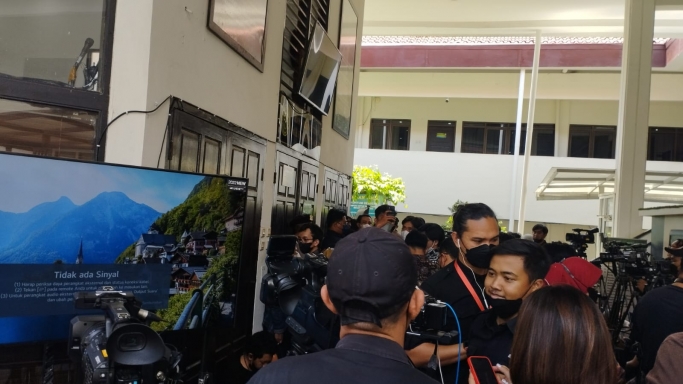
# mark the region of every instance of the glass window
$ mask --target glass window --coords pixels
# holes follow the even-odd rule
[[[676,155],[676,133],[677,129],[665,128],[649,128],[648,153],[648,160],[663,161],[675,161]]]
[[[616,127],[592,126],[584,126],[570,125],[569,146],[569,157],[600,158],[607,158],[611,159],[615,158],[616,131]]]
[[[104,0],[15,0],[10,2],[4,1],[0,11],[0,73],[17,78],[26,78],[43,80],[68,87],[93,90],[98,90],[97,86],[104,6]]]
[[[98,117],[96,112],[83,111],[75,109],[38,104],[4,99],[0,99],[0,150],[3,151],[53,157],[87,160],[95,160],[95,128]]]
[[[408,150],[410,141],[410,120],[399,120],[377,119],[372,119],[371,123],[370,140],[370,149]]]
[[[516,131],[516,124],[512,123],[465,122],[463,125],[463,134],[461,152],[466,153],[509,154],[514,154]],[[553,124],[534,124],[534,128],[532,144],[532,151],[531,155],[554,156],[555,136],[555,129]],[[526,124],[522,124],[521,128],[520,147],[520,154],[525,154],[526,136]]]
[[[428,121],[427,138],[426,151],[443,152],[454,152],[455,146],[456,121],[433,121]]]

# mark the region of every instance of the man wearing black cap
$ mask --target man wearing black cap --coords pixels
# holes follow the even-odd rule
[[[259,371],[250,382],[255,384],[266,383],[322,383],[326,384],[345,383],[436,383],[415,368],[402,348],[407,326],[419,313],[424,302],[424,294],[415,288],[417,281],[417,274],[411,253],[407,246],[396,236],[376,228],[362,229],[340,241],[328,265],[327,283],[321,290],[321,297],[326,306],[341,317],[340,341],[335,348],[303,356],[289,357],[276,362]]]
[[[664,248],[671,257],[673,264],[678,266],[678,275],[673,284],[655,289],[643,296],[639,301],[633,312],[631,337],[633,341],[640,342],[640,351],[636,359],[630,362],[629,366],[639,365],[641,372],[646,375],[653,367],[659,348],[666,337],[674,333],[683,332],[683,271],[680,267],[683,256],[683,242],[676,241],[671,247]]]
[[[374,226],[382,229],[388,232],[392,232],[396,219],[396,212],[394,206],[388,205],[381,205],[375,209],[375,222]]]

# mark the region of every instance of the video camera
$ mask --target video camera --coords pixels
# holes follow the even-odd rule
[[[175,374],[181,357],[179,353],[171,351],[165,344],[158,333],[151,329],[145,322],[160,321],[158,316],[141,308],[141,304],[134,296],[132,292],[115,291],[112,287],[106,286],[95,292],[75,292],[75,309],[102,309],[105,315],[80,315],[72,318],[68,346],[70,359],[80,363],[84,384],[103,384],[158,383],[175,381]]]
[[[600,257],[596,262],[600,264],[612,263],[614,264],[618,263],[617,272],[622,272],[631,277],[639,279],[644,279],[651,283],[661,279],[663,285],[675,278],[671,272],[671,264],[669,260],[662,260],[656,261],[652,260],[651,255],[646,249],[651,245],[647,241],[643,240],[619,238],[602,238],[604,252],[600,253]]]
[[[292,336],[292,350],[288,353],[298,355],[319,351],[334,347],[339,339],[339,321],[337,316],[327,309],[320,296],[320,291],[325,282],[325,278],[327,274],[327,259],[321,254],[302,254],[298,249],[296,236],[272,236],[268,243],[266,263],[269,273],[262,278],[260,300],[265,304],[278,305],[287,317],[285,321]]]
[[[595,244],[595,234],[599,232],[599,228],[595,228],[588,230],[577,228],[576,229],[572,229],[573,233],[566,233],[565,240],[571,244],[578,256],[586,258],[587,256],[585,252],[587,248],[587,244]]]
[[[406,349],[411,349],[425,342],[436,343],[440,345],[450,345],[457,344],[458,340],[458,331],[449,330],[448,317],[449,309],[446,304],[439,302],[431,296],[425,295],[425,303],[417,317],[411,322],[405,338],[405,343]]]

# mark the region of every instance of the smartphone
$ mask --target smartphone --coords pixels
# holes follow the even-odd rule
[[[470,372],[474,378],[477,384],[497,384],[499,383],[490,361],[487,357],[479,356],[473,356],[468,358],[468,363],[470,370]]]

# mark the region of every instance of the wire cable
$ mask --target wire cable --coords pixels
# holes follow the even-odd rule
[[[156,111],[169,100],[174,96],[168,95],[158,106],[151,110],[146,111],[140,110],[131,110],[123,112],[110,121],[105,127],[96,144],[96,148],[100,148],[102,140],[106,135],[108,128],[116,121],[121,117],[125,115],[135,113],[148,114],[152,113]]]
[[[444,304],[450,309],[453,314],[455,318],[458,331],[458,359],[456,371],[455,384],[459,383],[458,382],[460,369],[461,361],[462,337],[461,328],[458,317],[455,311],[451,305],[447,303],[443,302],[438,302]]]

